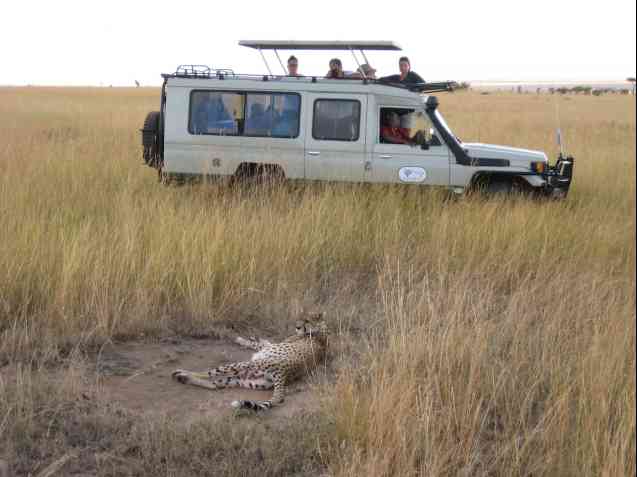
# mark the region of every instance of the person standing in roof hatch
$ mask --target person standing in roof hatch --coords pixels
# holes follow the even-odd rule
[[[404,56],[399,59],[399,66],[400,74],[392,75],[381,78],[381,80],[392,82],[398,82],[404,84],[424,84],[425,82],[423,78],[415,72],[411,71],[411,67],[409,57]]]
[[[288,58],[287,63],[288,72],[288,76],[301,76],[298,72],[298,59],[293,55]]]
[[[338,58],[332,58],[329,63],[329,68],[330,68],[325,77],[333,79],[342,79],[347,77],[351,77],[352,73],[351,71],[344,71],[341,60]]]

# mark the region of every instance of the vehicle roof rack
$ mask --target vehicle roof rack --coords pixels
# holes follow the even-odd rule
[[[173,74],[162,74],[162,78],[215,79],[223,80],[226,79],[232,79],[255,80],[267,81],[285,78],[287,76],[274,75],[252,74],[240,74],[236,73],[231,69],[220,69],[214,68],[204,65],[179,65]],[[356,82],[360,82],[364,84],[374,84],[401,89],[420,94],[428,94],[438,92],[452,92],[459,84],[455,81],[412,83],[403,83],[384,79],[352,78],[348,77],[339,79],[319,78],[323,81]],[[308,81],[313,83],[317,83],[317,76],[297,76],[295,80]]]
[[[179,65],[173,74],[167,75],[161,75],[164,76],[187,78],[211,78],[216,77],[220,78],[228,76],[236,76],[233,70],[229,69],[219,69],[207,66],[208,65]]]
[[[250,40],[241,40],[238,45],[253,48],[259,50],[276,50],[280,49],[285,50],[366,50],[389,51],[401,51],[402,47],[391,41],[296,41]]]

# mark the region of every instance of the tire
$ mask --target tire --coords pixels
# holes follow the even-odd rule
[[[501,178],[492,178],[488,183],[486,187],[486,193],[490,196],[494,196],[511,195],[514,189],[513,186],[513,182],[511,179]]]
[[[266,188],[280,185],[285,179],[285,175],[283,171],[279,166],[267,164],[260,164],[244,163],[239,166],[233,178],[233,183],[240,185],[247,186],[248,188],[256,186]]]
[[[154,111],[147,114],[142,131],[143,158],[146,165],[156,168],[161,168],[162,163],[160,151],[161,137],[160,112]]]

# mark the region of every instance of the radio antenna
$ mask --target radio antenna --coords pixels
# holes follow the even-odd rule
[[[559,158],[564,158],[563,137],[562,139],[561,125],[559,111],[559,103],[556,99],[555,105],[555,109],[557,128],[557,142],[559,149]]]

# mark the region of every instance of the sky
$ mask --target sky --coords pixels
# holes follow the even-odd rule
[[[369,52],[367,56],[380,75],[396,73],[398,57],[403,53],[410,57],[412,68],[427,80],[488,81],[610,81],[634,77],[636,70],[636,0],[608,0],[588,5],[581,1],[562,0],[506,1],[368,1],[364,2],[323,0],[312,2],[261,0],[257,2],[236,0],[232,1],[62,0],[55,1],[3,0],[0,10],[0,85],[58,85],[133,86],[135,80],[148,87],[161,84],[160,74],[173,72],[178,64],[204,64],[237,72],[261,74],[267,72],[258,51],[238,46],[238,40],[387,40],[397,42],[404,52]],[[346,70],[354,70],[356,65],[349,52],[293,52],[299,58],[301,74],[324,75],[331,56],[340,56]],[[274,73],[281,72],[277,60],[270,51],[268,58]],[[291,52],[280,51],[284,61]]]

